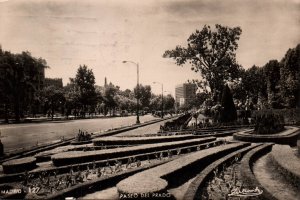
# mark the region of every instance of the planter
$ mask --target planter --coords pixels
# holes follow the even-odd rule
[[[242,131],[234,134],[233,137],[234,139],[247,142],[255,142],[253,143],[260,142],[258,143],[264,142],[269,143],[284,144],[288,144],[294,146],[296,145],[297,139],[300,133],[300,129],[298,127],[294,127],[288,126],[285,130],[276,134],[267,134],[263,135],[253,134],[253,131]]]

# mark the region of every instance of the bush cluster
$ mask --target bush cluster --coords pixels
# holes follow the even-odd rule
[[[259,115],[258,114],[255,118],[255,126],[254,133],[257,134],[272,134],[280,132],[284,130],[284,119],[282,115],[280,114],[275,114],[271,112],[266,112],[266,113]]]

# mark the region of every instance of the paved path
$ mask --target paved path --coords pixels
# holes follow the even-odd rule
[[[127,126],[136,123],[136,116],[129,116],[127,117],[105,118],[63,121],[50,122],[34,124],[18,124],[4,125],[0,126],[1,133],[0,138],[4,146],[4,152],[10,151],[16,149],[27,148],[40,144],[58,140],[63,136],[66,138],[70,138],[75,136],[78,132],[79,129],[90,132],[94,132],[123,126]],[[154,119],[158,119],[150,115],[146,115],[144,116],[140,116],[140,121],[143,122],[148,121]]]

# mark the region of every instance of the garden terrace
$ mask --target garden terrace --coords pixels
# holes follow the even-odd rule
[[[77,169],[82,171],[87,170],[88,166],[90,167],[94,165],[96,167],[107,167],[107,163],[111,166],[115,164],[116,160],[122,163],[128,163],[128,160],[135,158],[140,161],[152,159],[157,159],[161,160],[163,158],[161,157],[170,159],[179,155],[192,152],[201,150],[224,144],[224,141],[220,140],[213,140],[215,141],[194,145],[190,146],[186,146],[181,148],[170,149],[162,151],[158,151],[149,153],[139,154],[132,156],[121,157],[104,160],[92,162],[82,163],[71,165],[62,166],[58,167],[50,166],[46,168],[38,168],[28,172],[31,177],[38,177],[40,173],[54,174],[52,173],[60,174],[69,173],[71,169]],[[0,183],[3,182],[9,183],[8,182],[22,181],[24,178],[24,174],[20,173],[16,174],[9,174],[0,176]]]
[[[253,172],[253,163],[257,161],[260,157],[267,153],[271,150],[273,144],[268,143],[261,146],[259,146],[248,152],[243,158],[241,162],[240,171],[241,176],[243,183],[244,188],[248,188],[252,189],[257,187],[263,191],[262,195],[257,199],[267,199],[271,200],[276,199],[270,192],[263,187],[257,179]]]
[[[34,169],[36,166],[36,159],[31,157],[26,157],[24,158],[16,159],[7,161],[2,164],[3,170],[4,173],[9,174],[21,172],[23,172]]]
[[[205,188],[206,182],[210,180],[213,176],[215,170],[220,171],[225,170],[221,168],[229,163],[229,164],[241,155],[241,156],[252,149],[261,145],[262,144],[254,144],[254,145],[247,147],[229,154],[218,160],[212,163],[208,166],[192,181],[188,187],[187,191],[185,192],[184,197],[183,199],[187,200],[191,200],[198,199],[202,196],[203,188]]]
[[[145,144],[156,143],[169,142],[186,140],[191,139],[199,138],[198,136],[192,135],[178,135],[176,136],[162,136],[142,137],[144,136],[138,137],[106,137],[94,139],[93,142],[95,146],[110,145],[134,145]]]
[[[270,142],[278,144],[285,144],[296,145],[297,139],[300,133],[300,131],[298,127],[294,127],[288,126],[285,130],[276,134],[263,134],[265,135],[254,134],[253,131],[242,131],[234,134],[233,137],[234,139],[247,142]]]
[[[300,160],[296,155],[292,148],[289,147],[291,146],[285,145],[274,145],[271,152],[271,159],[272,163],[276,166],[280,173],[284,175],[285,179],[286,178],[295,185],[299,187],[300,187]]]
[[[189,154],[180,158],[174,160],[165,164],[159,166],[145,171],[137,174],[126,179],[117,184],[117,188],[119,193],[122,197],[130,197],[130,194],[137,194],[140,198],[144,194],[149,194],[151,199],[153,194],[167,194],[167,190],[170,185],[177,184],[184,182],[194,175],[195,169],[199,169],[203,168],[212,161],[220,158],[227,154],[245,147],[251,145],[248,143],[234,143],[232,144],[224,145]]]
[[[59,166],[71,164],[75,164],[100,160],[103,160],[112,158],[123,157],[133,155],[144,153],[148,153],[156,151],[161,151],[170,149],[174,148],[178,148],[191,145],[195,145],[203,143],[210,142],[217,139],[214,137],[209,137],[205,138],[194,139],[183,141],[170,142],[155,144],[149,144],[130,147],[119,148],[113,149],[100,150],[88,152],[82,152],[78,151],[68,152],[59,153],[51,157],[52,161],[55,166]]]

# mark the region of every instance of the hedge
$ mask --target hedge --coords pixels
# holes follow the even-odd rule
[[[191,135],[179,135],[175,136],[166,136],[138,137],[105,137],[92,140],[95,146],[110,145],[132,145],[145,144],[156,143],[169,142],[186,140],[190,139],[199,138],[199,136]]]
[[[116,184],[123,179],[127,178],[129,176],[141,171],[154,167],[163,163],[167,162],[168,161],[163,161],[162,163],[158,163],[152,164],[151,165],[138,168],[133,168],[114,175],[113,176],[105,177],[101,177],[94,180],[82,183],[76,185],[63,190],[51,195],[46,196],[45,199],[64,199],[67,197],[80,197],[89,193],[91,193],[95,191],[99,191],[99,188],[104,189],[111,186]]]
[[[286,145],[274,145],[272,149],[271,156],[272,163],[276,166],[280,173],[282,173],[285,178],[300,188],[300,161],[299,157],[297,157],[295,153],[290,146]]]
[[[95,161],[127,156],[144,153],[147,153],[155,151],[167,150],[171,148],[176,148],[183,147],[188,145],[199,144],[212,141],[217,139],[214,137],[208,137],[206,138],[194,139],[183,141],[169,142],[165,143],[151,144],[140,145],[131,147],[127,147],[114,149],[99,150],[88,152],[75,151],[71,152],[65,152],[56,154],[51,157],[52,161],[55,166],[59,166],[71,164],[75,164]]]
[[[41,172],[47,172],[47,174],[51,174],[55,172],[57,174],[69,173],[72,168],[82,170],[86,170],[88,165],[91,168],[94,164],[96,168],[97,167],[105,167],[108,162],[110,165],[114,165],[116,161],[117,160],[123,164],[127,163],[129,158],[133,159],[133,156],[127,156],[125,157],[121,157],[104,160],[98,161],[93,162],[81,163],[74,165],[68,165],[57,167],[51,167],[44,169],[42,168],[31,171],[28,173],[33,177],[38,177]],[[223,143],[224,142],[220,140],[216,140],[211,142],[199,144],[198,145],[186,146],[179,149],[181,149],[181,153],[179,154],[188,153],[194,151],[202,150],[211,147],[219,145]],[[174,156],[175,155],[176,155],[178,149],[174,148],[176,149],[171,149],[167,150],[141,154],[134,155],[134,157],[138,160],[157,159],[156,155],[164,154],[166,157],[168,152],[172,152]],[[6,183],[11,182],[19,182],[23,180],[25,174],[19,173],[15,174],[8,174],[0,176],[0,183],[2,182]],[[173,158],[169,158],[168,160],[172,159]]]
[[[262,156],[270,151],[273,144],[268,143],[261,146],[257,147],[246,154],[243,158],[241,162],[241,168],[240,166],[241,172],[240,170],[242,180],[243,182],[243,187],[248,188],[254,188],[258,187],[258,188],[263,190],[263,194],[255,198],[263,200],[267,199],[270,200],[276,200],[276,198],[259,183],[254,174],[252,168],[254,162]]]
[[[36,166],[36,158],[30,157],[25,157],[27,158],[23,158],[11,160],[7,161],[2,164],[3,170],[4,173],[9,174],[23,172],[31,170],[35,168]]]
[[[168,186],[182,182],[187,181],[190,177],[192,173],[195,173],[195,169],[198,169],[206,165],[214,160],[218,159],[229,153],[242,148],[251,145],[248,143],[234,143],[232,144],[224,145],[209,149],[192,153],[174,160],[165,164],[159,166],[145,171],[137,174],[126,179],[122,181],[117,184],[117,189],[120,195],[136,194],[138,197],[142,197],[143,194],[149,194],[153,198],[152,194],[167,194]]]
[[[240,154],[242,155],[254,148],[261,145],[262,144],[257,144],[250,146],[234,152],[214,162],[208,166],[202,171],[200,173],[190,184],[188,187],[187,191],[185,192],[184,197],[185,200],[189,200],[200,199],[202,191],[205,187],[206,182],[211,178],[215,169],[222,170],[221,166],[225,163],[228,163],[238,155]]]

